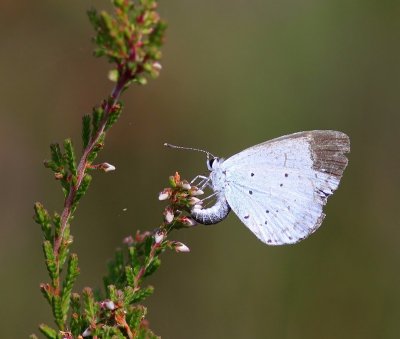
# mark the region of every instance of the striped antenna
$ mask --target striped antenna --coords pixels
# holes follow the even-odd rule
[[[190,150],[195,151],[202,152],[207,154],[207,159],[212,158],[217,158],[214,155],[207,151],[200,149],[195,148],[187,147],[178,146],[167,143],[164,143],[164,146],[167,147],[175,149]]]

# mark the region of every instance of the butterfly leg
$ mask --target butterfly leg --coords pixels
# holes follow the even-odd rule
[[[205,189],[203,188],[210,184],[210,178],[205,176],[199,175],[197,175],[190,183],[191,185],[195,183],[196,181],[196,180],[200,179],[197,184],[197,187],[198,185],[200,189]]]

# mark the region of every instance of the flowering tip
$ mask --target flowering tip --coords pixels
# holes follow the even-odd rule
[[[165,233],[163,230],[159,230],[159,232],[158,230],[154,236],[155,242],[156,244],[160,244],[164,239],[166,234]]]
[[[174,214],[171,208],[167,207],[164,212],[164,218],[167,223],[168,224],[169,224],[173,221],[174,217]]]
[[[160,191],[158,199],[160,200],[160,201],[169,199],[170,198],[172,194],[172,190],[168,188],[164,189],[161,193]]]
[[[184,244],[180,242],[175,242],[174,247],[175,251],[178,252],[190,252],[190,249]]]
[[[176,172],[174,176],[170,176],[169,179],[169,180],[171,187],[175,188],[180,182],[180,176],[178,172]]]

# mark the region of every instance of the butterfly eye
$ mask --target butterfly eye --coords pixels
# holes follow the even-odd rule
[[[212,171],[213,169],[213,165],[215,168],[215,166],[218,162],[218,158],[210,158],[212,159],[208,159],[207,162],[207,166],[209,171]]]

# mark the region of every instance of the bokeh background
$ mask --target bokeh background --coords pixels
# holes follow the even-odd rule
[[[327,216],[321,229],[307,240],[294,246],[268,247],[256,239],[232,214],[226,221],[211,227],[200,226],[171,235],[191,247],[191,254],[166,253],[161,268],[150,281],[155,287],[155,293],[147,302],[152,330],[166,339],[207,338],[400,338],[400,224],[399,220],[400,156],[399,146],[400,120],[400,2],[388,0],[232,0],[174,1],[161,2],[161,12],[169,24],[160,78],[144,87],[134,87],[122,97],[127,106],[121,119],[108,136],[101,160],[115,164],[117,171],[109,174],[97,173],[89,192],[81,203],[72,226],[75,238],[74,249],[79,255],[81,271],[77,288],[100,286],[107,260],[126,235],[155,228],[162,219],[163,204],[157,200],[158,192],[167,185],[169,175],[177,170],[187,179],[207,171],[203,154],[163,149],[164,142],[203,148],[221,156],[229,156],[247,147],[271,138],[301,130],[335,129],[347,132],[352,142],[350,161],[340,188],[326,207]],[[85,13],[89,7],[109,8],[109,1],[22,1],[0,0],[0,159],[1,189],[0,266],[1,338],[25,338],[42,322],[52,323],[50,311],[37,286],[47,278],[41,251],[41,232],[32,219],[34,201],[42,201],[50,211],[62,209],[62,195],[58,184],[41,164],[49,156],[48,145],[69,136],[79,145],[81,117],[110,92],[112,85],[106,78],[108,67],[105,61],[93,59],[90,38],[93,34]]]

